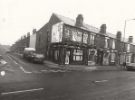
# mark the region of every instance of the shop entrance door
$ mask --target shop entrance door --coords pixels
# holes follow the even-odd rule
[[[70,62],[70,50],[67,50],[66,53],[65,60],[65,64],[69,64]]]

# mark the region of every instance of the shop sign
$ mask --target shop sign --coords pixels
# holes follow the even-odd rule
[[[52,37],[51,35],[52,39],[51,37],[51,42],[54,42],[52,43],[57,42],[61,42],[62,40],[63,27],[63,23],[58,23],[52,26]]]

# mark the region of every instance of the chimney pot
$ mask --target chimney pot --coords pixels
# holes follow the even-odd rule
[[[129,43],[133,43],[133,36],[129,36],[128,41]]]

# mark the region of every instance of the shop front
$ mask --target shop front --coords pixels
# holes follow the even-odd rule
[[[123,65],[124,61],[125,63],[126,57],[126,52],[121,52],[120,55],[120,65]]]
[[[116,62],[117,58],[117,51],[115,50],[111,50],[110,55],[110,65],[116,65],[117,64],[117,60]]]
[[[88,48],[80,46],[66,45],[52,45],[49,51],[49,58],[51,58],[51,62],[52,61],[56,63],[66,65],[70,64],[77,65],[75,64],[80,65],[86,65],[88,64],[88,60],[87,49]]]
[[[103,56],[104,54],[103,49],[98,49],[97,52],[97,60],[96,64],[99,65],[103,65]]]
[[[127,53],[126,56],[126,63],[131,63],[132,61],[132,53]]]
[[[95,49],[88,49],[88,65],[95,65],[96,64],[97,54],[97,50]]]
[[[104,50],[103,55],[103,65],[109,65],[109,61],[110,55],[111,55],[109,50]]]

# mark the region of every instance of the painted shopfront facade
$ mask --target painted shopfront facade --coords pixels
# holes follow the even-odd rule
[[[50,47],[49,58],[52,58],[53,61],[57,63],[64,64],[83,64],[87,65],[90,64],[94,64],[95,66],[96,60],[96,51],[97,53],[94,42],[95,37],[95,33],[90,32],[86,30],[76,27],[65,24],[60,22],[54,25],[53,24],[52,31],[52,36],[51,42],[52,42]]]

